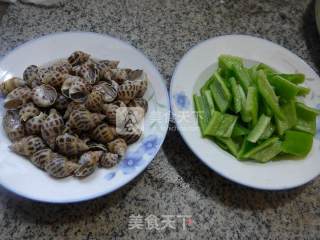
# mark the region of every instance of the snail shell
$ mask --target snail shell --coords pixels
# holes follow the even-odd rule
[[[124,101],[125,103],[129,103],[132,99],[134,99],[139,92],[140,90],[140,84],[139,84],[135,81],[127,81],[123,83],[123,84],[119,86],[118,93],[118,99]]]
[[[119,61],[115,60],[101,60],[97,62],[99,63],[98,64],[101,69],[107,68],[110,69],[114,69],[118,67],[119,63]]]
[[[107,146],[108,150],[112,153],[114,153],[120,155],[122,157],[124,156],[127,149],[127,144],[125,140],[121,138],[118,138],[108,143]]]
[[[19,87],[23,87],[26,86],[26,82],[20,78],[14,77],[5,81],[0,84],[0,93],[5,96],[15,89]]]
[[[104,101],[107,103],[114,101],[116,99],[119,86],[115,81],[111,80],[107,82],[103,81],[99,83],[93,87],[93,91],[96,91],[101,93]]]
[[[105,145],[103,144],[91,141],[88,141],[86,142],[88,146],[90,151],[107,151],[107,149]]]
[[[93,84],[94,84],[98,81],[99,77],[99,71],[95,63],[86,63],[84,64],[73,67],[73,71],[77,77],[78,76],[79,76],[84,79],[86,83]]]
[[[39,73],[39,68],[35,65],[30,65],[24,70],[23,75],[23,79],[27,84],[28,86],[32,87],[36,85],[41,81]]]
[[[76,136],[66,133],[62,135],[61,135],[56,138],[56,143],[59,153],[69,156],[82,154],[81,153],[88,150],[89,148],[87,144],[82,140]]]
[[[65,74],[69,74],[72,70],[72,65],[66,60],[59,60],[49,67],[50,70],[59,72],[60,73]]]
[[[42,79],[42,83],[45,84],[49,85],[55,88],[61,88],[62,85],[66,78],[67,74],[66,73],[58,72],[60,71],[50,70],[52,71],[47,71],[43,74]]]
[[[20,87],[16,88],[8,94],[5,100],[4,101],[4,107],[8,109],[16,109],[20,107],[30,100],[32,97],[32,93],[31,89],[25,86],[26,87]]]
[[[85,106],[83,104],[75,102],[70,102],[72,103],[68,103],[70,104],[68,105],[63,117],[64,119],[68,119],[70,115],[73,112],[71,111],[78,110],[86,110]]]
[[[103,99],[102,94],[100,92],[96,91],[92,91],[88,96],[85,102],[85,107],[89,110],[93,112],[100,112],[102,111]]]
[[[43,84],[34,88],[33,87],[32,95],[32,99],[35,104],[40,107],[48,107],[54,104],[57,98],[57,92],[53,86]]]
[[[70,84],[69,93],[69,98],[76,102],[83,102],[86,100],[87,96],[89,93],[90,86],[88,84],[81,80],[76,80],[78,81],[73,81],[71,85]]]
[[[76,130],[79,131],[87,131],[94,128],[95,127],[102,122],[102,121],[106,116],[102,114],[94,113],[92,113],[85,109],[78,109],[80,110],[75,110],[71,112],[68,123],[71,128]]]
[[[47,114],[41,112],[38,116],[35,116],[28,120],[25,124],[25,128],[26,132],[30,135],[40,135],[41,133],[41,127],[44,121],[47,117]]]
[[[97,167],[97,163],[98,163],[103,153],[103,151],[89,151],[91,152],[87,152],[81,155],[79,162],[79,163],[81,166],[74,172],[74,176],[77,177],[84,177],[88,176],[94,172]]]
[[[45,148],[36,152],[32,155],[30,159],[31,163],[32,163],[36,166],[41,169],[45,169],[45,164],[50,161],[51,161],[54,156],[55,153],[50,149],[49,148]]]
[[[107,125],[108,124],[103,123],[103,124],[98,125],[93,131],[91,135],[92,139],[93,139],[98,142],[105,144],[106,144],[111,141],[116,137],[116,132],[115,128]]]
[[[103,111],[107,118],[108,123],[115,126],[116,125],[123,125],[123,123],[125,120],[128,113],[128,110],[126,106],[122,101],[119,100],[112,103],[106,104],[103,105]]]
[[[70,96],[69,92],[72,84],[77,81],[81,81],[81,78],[77,76],[67,75],[65,75],[65,80],[62,85],[61,87],[61,91],[62,95],[63,95],[68,98],[70,97]]]
[[[13,143],[9,148],[16,153],[21,155],[30,157],[31,156],[37,151],[46,147],[43,141],[40,137],[34,136],[29,136],[23,138],[18,141]]]
[[[111,79],[115,81],[119,84],[121,84],[125,82],[127,79],[128,81],[128,70],[126,69],[121,69],[115,68],[117,69],[112,69],[108,70],[111,72]],[[106,72],[104,76],[108,76],[106,74]]]
[[[112,168],[113,167],[119,163],[120,159],[118,154],[113,154],[115,153],[106,152],[108,153],[105,153],[101,156],[99,164],[100,167],[108,168]]]
[[[54,109],[51,109],[49,114],[47,118],[43,121],[43,123],[41,127],[41,135],[42,137],[47,143],[50,147],[52,149],[54,149],[56,137],[62,133],[64,127],[64,123],[62,118],[58,112]]]
[[[148,101],[143,98],[136,98],[134,99],[128,103],[128,107],[142,107],[144,110],[144,115],[148,110]]]
[[[70,101],[68,98],[61,94],[58,94],[57,98],[53,106],[55,106],[53,107],[61,111],[67,109],[68,105],[69,105]]]
[[[75,170],[79,168],[80,165],[71,161],[68,161],[66,157],[63,156],[58,154],[54,154],[52,159],[51,160],[46,162],[45,164],[45,168],[46,172],[50,174],[52,176],[58,178],[62,178],[67,177],[71,175],[75,172]]]
[[[126,126],[122,129],[119,132],[117,128],[117,134],[126,141],[127,144],[131,144],[137,141],[138,141],[142,134],[142,130],[139,128],[134,124],[126,124]]]
[[[28,103],[21,108],[19,112],[20,120],[24,122],[31,118],[39,115],[40,114],[40,110],[31,102],[29,103]]]
[[[3,123],[2,121],[3,127],[9,139],[13,142],[17,141],[21,139],[25,136],[25,130],[24,126],[21,122],[18,112],[19,111],[12,110],[8,110],[3,118]]]
[[[132,71],[129,76],[130,80],[134,81],[134,82],[138,87],[139,90],[135,97],[139,98],[143,97],[143,96],[147,89],[148,85],[148,80],[149,82],[147,75],[144,71],[140,70],[134,70],[136,71]]]
[[[80,51],[76,51],[74,52],[69,56],[67,60],[68,60],[68,61],[72,66],[79,65],[87,61],[90,57],[90,55],[84,52]]]

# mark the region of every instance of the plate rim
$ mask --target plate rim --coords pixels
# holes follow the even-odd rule
[[[177,110],[175,110],[174,103],[173,82],[175,81],[177,72],[183,62],[188,55],[202,45],[210,41],[218,39],[238,37],[244,38],[248,38],[260,41],[263,41],[280,48],[292,54],[300,61],[307,66],[310,67],[315,74],[318,75],[312,67],[308,64],[299,56],[283,46],[279,44],[275,43],[270,40],[264,38],[251,35],[241,34],[227,34],[225,35],[221,35],[209,38],[204,40],[197,43],[188,50],[182,57],[177,64],[172,75],[169,92],[171,112],[175,121],[178,130],[180,135],[185,143],[188,147],[198,159],[210,169],[219,175],[232,182],[248,188],[263,191],[275,191],[273,192],[283,191],[291,189],[295,189],[305,185],[309,184],[313,181],[320,176],[320,171],[318,174],[307,181],[300,184],[297,184],[293,186],[286,186],[277,188],[264,186],[265,187],[252,184],[234,179],[221,172],[214,168],[214,166],[209,164],[201,158],[199,154],[195,151],[193,149],[187,140],[177,120],[176,114]]]
[[[155,149],[154,154],[149,162],[125,181],[118,185],[113,189],[105,191],[100,192],[96,194],[81,198],[70,199],[66,200],[58,200],[56,199],[52,200],[45,198],[39,198],[28,195],[14,190],[0,182],[0,186],[7,190],[7,191],[23,198],[37,202],[50,203],[59,204],[78,203],[87,201],[95,199],[104,196],[108,195],[120,189],[136,179],[140,175],[144,172],[149,165],[154,159],[158,153],[167,135],[169,127],[169,119],[165,119],[167,120],[164,125],[165,129],[162,136],[159,141],[159,143]],[[59,35],[84,34],[84,35],[88,34],[93,35],[100,37],[108,38],[114,41],[117,41],[136,51],[143,56],[150,65],[154,68],[155,72],[159,75],[160,79],[160,85],[162,85],[165,90],[164,96],[167,101],[165,111],[169,114],[171,113],[170,100],[168,89],[165,81],[162,75],[159,70],[153,62],[139,49],[130,44],[130,42],[109,35],[104,33],[99,33],[87,31],[69,31],[65,32],[57,32],[46,34],[36,38],[31,39],[17,46],[0,57],[0,67],[5,59],[16,51],[38,40],[42,40]]]

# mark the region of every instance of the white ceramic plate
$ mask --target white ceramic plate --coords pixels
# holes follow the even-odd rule
[[[176,68],[171,82],[170,93],[172,112],[175,117],[178,129],[187,144],[196,155],[207,165],[216,172],[229,179],[238,183],[254,188],[270,190],[276,190],[292,188],[304,184],[318,176],[320,172],[319,125],[319,118],[318,121],[318,133],[311,152],[304,160],[292,160],[276,161],[263,164],[251,162],[240,162],[230,154],[223,150],[213,142],[207,139],[201,138],[194,110],[192,95],[194,93],[199,93],[199,89],[217,68],[217,59],[220,54],[229,54],[239,56],[247,60],[246,63],[249,66],[257,62],[263,62],[280,71],[289,73],[296,72],[301,72],[305,74],[307,79],[305,85],[309,86],[313,92],[306,98],[305,102],[311,106],[320,108],[320,80],[316,73],[300,58],[286,49],[269,41],[249,36],[239,35],[228,35],[207,40],[193,47],[182,59]]]
[[[54,60],[66,57],[76,50],[81,50],[89,53],[94,57],[100,59],[115,59],[120,61],[120,67],[138,69],[143,69],[149,77],[150,83],[145,97],[149,102],[149,109],[144,121],[144,130],[143,135],[139,141],[129,147],[127,155],[118,166],[112,169],[98,169],[90,176],[82,180],[70,177],[65,179],[57,180],[50,177],[44,172],[38,169],[25,159],[9,151],[8,147],[10,142],[1,126],[0,129],[0,184],[11,191],[27,198],[41,201],[61,203],[74,202],[95,198],[111,192],[126,184],[143,171],[156,155],[165,137],[167,131],[169,119],[162,116],[169,116],[169,101],[166,87],[160,74],[151,62],[139,51],[123,41],[104,35],[80,32],[68,32],[48,35],[25,43],[8,54],[0,62],[0,81],[8,79],[12,76],[22,76],[23,70],[30,64],[42,65]],[[2,99],[0,105],[0,112],[1,122],[4,113]]]

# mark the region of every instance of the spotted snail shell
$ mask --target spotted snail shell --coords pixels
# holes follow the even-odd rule
[[[49,70],[56,71],[63,74],[69,74],[72,70],[72,65],[66,60],[59,60],[49,67]]]
[[[75,172],[75,170],[79,168],[79,166],[78,164],[68,160],[67,158],[63,156],[58,154],[54,154],[52,159],[51,160],[46,162],[45,165],[45,170],[52,176],[58,178],[62,178],[67,177],[71,175]]]
[[[32,95],[32,99],[35,104],[40,107],[48,107],[54,104],[57,98],[57,93],[54,87],[51,87],[53,86],[43,84],[34,88],[33,87]]]
[[[86,142],[88,146],[90,151],[107,151],[107,149],[105,145],[103,144],[92,141],[88,141]]]
[[[114,126],[118,124],[121,125],[122,125],[126,118],[128,111],[127,107],[126,106],[122,101],[119,100],[112,103],[106,104],[103,105],[103,111],[107,118],[108,123]]]
[[[39,115],[40,114],[40,110],[31,102],[29,103],[28,103],[21,108],[19,112],[20,120],[24,122],[31,118]]]
[[[116,132],[115,128],[107,125],[108,124],[103,123],[103,124],[98,125],[93,131],[91,135],[92,139],[93,139],[98,142],[105,144],[106,144],[111,141],[116,137]]]
[[[43,121],[43,123],[41,127],[41,135],[42,137],[47,143],[50,147],[52,149],[54,149],[55,144],[55,140],[57,136],[61,134],[63,130],[64,124],[63,120],[61,116],[55,109],[51,109],[49,114],[47,118]]]
[[[107,144],[108,150],[112,153],[114,153],[120,155],[121,157],[124,156],[127,149],[127,144],[125,140],[121,138],[118,138],[112,141]]]
[[[9,148],[16,153],[21,155],[30,157],[32,155],[39,150],[44,148],[46,147],[43,141],[40,137],[34,136],[30,136],[22,138],[18,141],[13,143]]]
[[[61,87],[67,76],[67,74],[65,73],[60,72],[53,70],[52,70],[44,73],[42,79],[42,83],[45,84],[49,85],[58,89],[61,88]]]
[[[47,117],[47,114],[41,112],[40,114],[29,119],[25,124],[25,129],[28,134],[33,135],[41,135],[41,128],[44,121]]]
[[[143,98],[137,98],[133,99],[133,100],[129,102],[128,107],[142,107],[144,109],[144,113],[146,113],[148,110],[148,101]]]
[[[69,156],[82,154],[81,153],[88,150],[89,148],[87,144],[82,140],[76,136],[71,135],[71,134],[66,133],[62,135],[61,135],[56,138],[56,142],[57,148],[60,153]]]
[[[84,177],[88,176],[94,172],[97,167],[97,165],[103,153],[103,151],[90,151],[81,155],[79,162],[79,163],[81,166],[74,172],[74,176],[77,177]]]
[[[31,89],[25,86],[26,87],[19,87],[15,89],[9,93],[4,101],[4,107],[8,109],[17,109],[29,101],[32,97],[32,93]]]
[[[22,87],[26,86],[26,82],[20,78],[14,77],[5,81],[0,84],[0,93],[5,96],[11,92],[18,87]]]
[[[21,122],[18,111],[14,110],[8,110],[3,118],[3,122],[2,122],[4,130],[11,141],[13,142],[17,141],[21,139],[25,136],[25,130],[24,126]]]
[[[64,119],[68,119],[70,115],[73,112],[71,111],[78,110],[87,110],[83,104],[82,103],[72,102],[67,106],[67,108],[63,117]]]
[[[106,116],[102,114],[96,113],[92,113],[87,110],[83,109],[78,109],[80,110],[75,110],[71,112],[68,123],[71,128],[76,130],[79,131],[87,131],[94,128],[95,127],[102,122],[102,121]]]
[[[33,82],[39,83],[40,82],[39,69],[36,65],[30,65],[24,70],[23,75],[23,79],[27,84],[30,87],[34,86]]]
[[[68,61],[72,66],[79,65],[85,62],[89,59],[90,55],[84,52],[80,51],[76,51],[74,52],[68,57]]]
[[[70,89],[73,83],[79,81],[81,81],[81,78],[77,76],[68,75],[64,76],[66,77],[64,82],[63,83],[61,87],[61,91],[62,95],[63,95],[68,98],[70,98]]]
[[[117,97],[117,94],[119,86],[115,81],[111,80],[106,82],[104,81],[100,82],[96,85],[93,87],[93,91],[96,91],[101,93],[104,101],[107,103],[114,101]]]
[[[119,155],[117,154],[112,153],[108,152],[106,152],[101,156],[99,164],[102,167],[107,168],[111,168],[118,164],[120,160]]]
[[[91,86],[83,81],[84,80],[75,80],[77,81],[73,81],[69,89],[69,98],[76,102],[83,102],[86,100],[87,96],[90,92],[90,88]]]
[[[110,74],[110,78],[115,81],[119,84],[121,84],[125,82],[127,79],[128,81],[128,70],[126,69],[111,69],[109,70]],[[107,72],[105,72],[104,77],[106,78],[108,77]]]
[[[136,96],[140,91],[140,85],[136,83],[138,82],[132,81],[126,81],[121,85],[119,86],[118,93],[118,99],[123,101],[124,103],[128,103],[136,97]]]
[[[142,130],[136,126],[137,125],[131,123],[127,123],[122,129],[118,130],[120,128],[117,128],[117,134],[126,141],[127,144],[131,144],[137,141],[138,141],[142,134]]]
[[[147,89],[148,85],[148,81],[149,81],[146,73],[141,70],[134,70],[136,71],[132,71],[129,76],[130,80],[134,82],[138,87],[139,90],[135,96],[137,98],[142,98]]]
[[[102,111],[103,99],[102,94],[100,92],[96,91],[92,91],[88,96],[85,102],[85,107],[89,110],[93,112],[100,112]]]
[[[47,162],[51,161],[54,156],[55,153],[49,148],[44,148],[42,149],[37,151],[31,156],[30,161],[32,163],[36,166],[41,169],[44,169]]]
[[[94,84],[98,81],[99,77],[99,71],[95,64],[91,63],[84,63],[86,64],[76,66],[72,69],[75,74],[75,75],[79,76],[84,79],[86,83],[90,84]]]
[[[70,102],[69,98],[68,98],[61,94],[58,94],[57,98],[53,106],[57,109],[61,111],[67,109],[68,106]]]

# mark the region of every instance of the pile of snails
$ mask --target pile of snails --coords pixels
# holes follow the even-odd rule
[[[43,67],[32,65],[27,67],[23,74],[23,78],[14,77],[1,83],[0,92],[5,96],[4,105],[6,111],[3,121],[3,127],[9,139],[14,143],[9,147],[12,151],[29,159],[34,165],[43,170],[53,177],[60,178],[71,176],[82,178],[91,174],[99,167],[110,168],[118,164],[125,155],[128,145],[137,141],[142,134],[139,124],[148,110],[148,103],[143,97],[148,85],[148,76],[141,70],[118,68],[118,61],[92,59],[89,54],[81,51],[75,51],[66,59],[60,60],[49,66]]]

